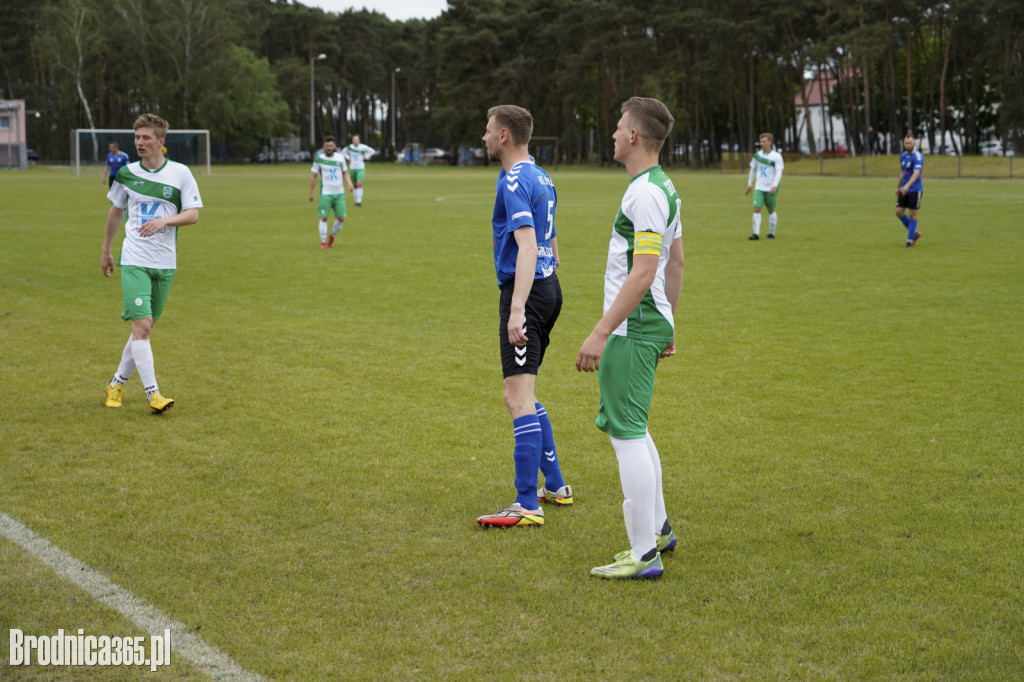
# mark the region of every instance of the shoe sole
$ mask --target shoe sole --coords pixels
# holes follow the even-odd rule
[[[537,521],[537,520],[521,518],[516,520],[508,519],[503,519],[492,521],[484,519],[478,519],[477,523],[483,527],[502,528],[525,527],[533,526],[538,527],[543,525],[543,520]]]
[[[590,572],[593,576],[605,579],[636,580],[637,579],[655,579],[660,577],[665,573],[663,568],[650,567],[634,575],[619,575]]]
[[[161,414],[165,412],[169,409],[174,406],[174,401],[168,402],[168,404],[161,408],[157,408],[150,406],[151,413],[156,414]]]

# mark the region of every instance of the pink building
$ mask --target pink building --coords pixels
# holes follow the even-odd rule
[[[26,109],[24,100],[0,100],[0,168],[11,169],[28,169],[26,131]]]

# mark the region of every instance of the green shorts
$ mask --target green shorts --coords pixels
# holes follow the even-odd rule
[[[120,316],[127,321],[144,319],[151,316],[154,321],[158,320],[166,303],[176,271],[172,269],[158,269],[127,265],[121,267],[122,292],[124,309]]]
[[[775,212],[778,194],[780,190],[777,187],[775,192],[773,195],[770,191],[754,190],[753,204],[754,208],[766,207],[770,213]]]
[[[609,338],[600,360],[598,375],[600,390],[600,401],[598,414],[595,423],[598,428],[612,437],[622,439],[636,439],[645,437],[647,432],[648,414],[653,395],[655,373],[660,355],[668,345],[668,341],[655,341],[625,337],[612,334]]]
[[[351,169],[349,170],[351,182],[354,184],[357,182],[362,181],[365,175],[365,169]]]
[[[345,218],[347,214],[346,209],[345,194],[321,194],[318,207],[318,216],[321,218],[327,218],[330,212],[333,212],[336,218]]]

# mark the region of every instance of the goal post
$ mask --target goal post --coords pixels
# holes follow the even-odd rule
[[[134,143],[134,129],[122,129],[82,128],[71,130],[71,159],[75,175],[80,175],[83,167],[104,166],[110,142],[117,142],[121,150],[128,154],[132,161],[138,160]],[[173,130],[167,132],[165,144],[167,158],[194,167],[205,166],[206,175],[211,175],[211,154],[209,129]]]

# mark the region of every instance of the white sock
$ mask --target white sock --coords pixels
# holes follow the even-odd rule
[[[321,242],[324,243],[327,241],[327,222],[326,218],[320,220],[318,224],[319,233]]]
[[[341,230],[343,226],[343,222],[336,219],[334,223],[333,228],[331,234],[332,237],[337,235],[337,233]]]
[[[155,365],[152,351],[149,339],[134,340],[130,341],[132,354],[146,393],[147,399],[151,397],[158,389],[155,373]]]
[[[778,218],[777,213],[769,214],[769,234],[775,234]]]
[[[354,196],[356,204],[361,204],[363,197],[363,188],[354,188]]]
[[[136,366],[133,358],[131,345],[132,341],[131,335],[123,350],[122,357],[116,373],[108,385],[125,385],[135,371]]]
[[[753,213],[753,234],[759,235],[762,218],[761,213]]]
[[[655,500],[655,507],[656,533],[659,533],[668,519],[666,507],[663,494],[662,471],[659,453],[651,436],[648,430],[646,437],[646,445],[654,468],[656,485]]]
[[[649,452],[646,438],[625,440],[610,438],[619,464],[620,479],[624,496],[623,509],[625,523],[634,557],[640,559],[656,547],[655,533],[660,529],[655,527],[655,502],[657,483],[653,464]]]

